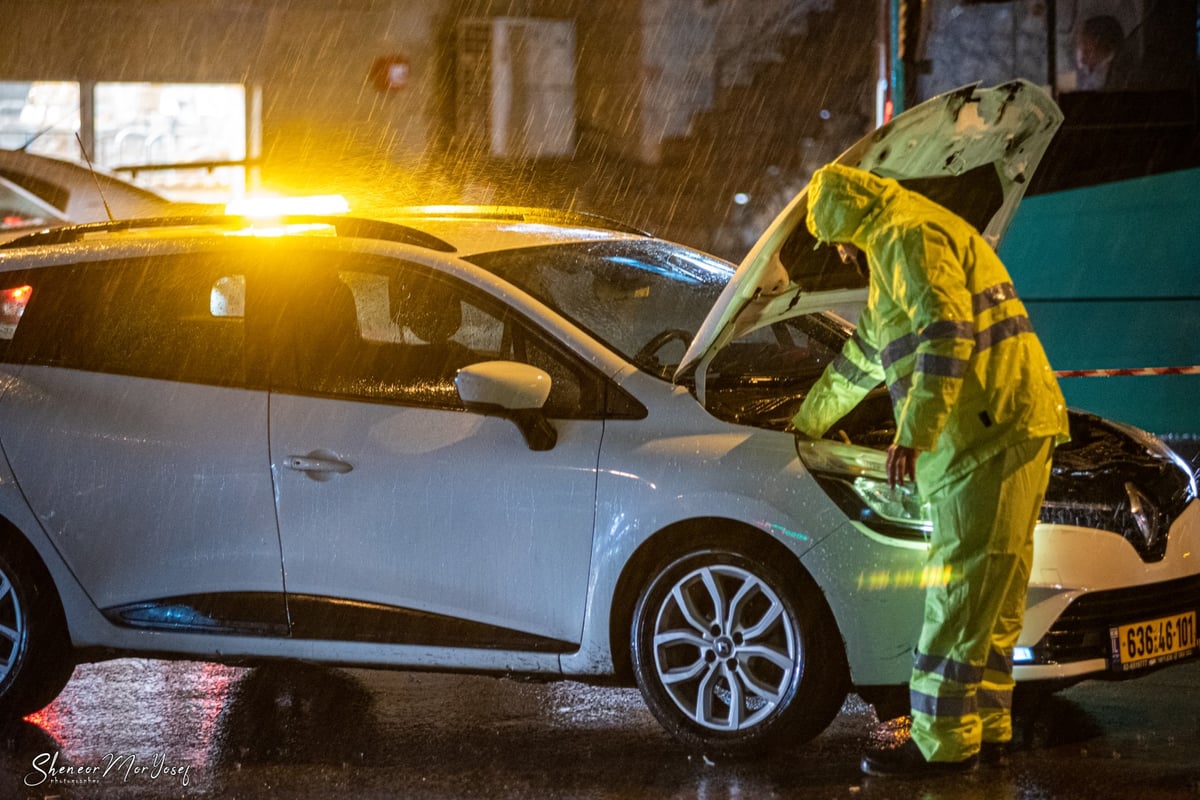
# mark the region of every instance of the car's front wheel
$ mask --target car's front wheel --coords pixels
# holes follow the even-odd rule
[[[0,723],[14,720],[41,709],[57,696],[70,678],[74,666],[61,607],[48,575],[38,561],[8,541],[0,546]]]
[[[631,644],[636,680],[651,711],[666,729],[693,749],[709,754],[740,757],[765,752],[781,744],[796,745],[821,733],[838,713],[847,693],[844,648],[817,586],[799,569],[783,572],[757,558],[721,548],[695,551],[664,565],[650,580],[635,609]]]

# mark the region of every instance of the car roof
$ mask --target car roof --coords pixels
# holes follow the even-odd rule
[[[44,246],[75,245],[92,242],[152,241],[161,242],[259,232],[282,238],[318,235],[387,241],[465,257],[478,253],[576,241],[607,239],[646,239],[650,235],[617,221],[581,212],[504,206],[441,206],[398,208],[384,218],[320,215],[292,215],[259,220],[241,216],[202,215],[127,219],[57,227],[33,232],[0,245],[0,249],[11,250]]]
[[[417,227],[450,243],[464,257],[479,253],[566,242],[621,238],[651,238],[651,234],[617,220],[587,212],[529,207],[464,205],[408,207],[391,210],[384,218],[388,221]]]

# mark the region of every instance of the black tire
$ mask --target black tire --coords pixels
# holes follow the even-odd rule
[[[0,546],[0,722],[11,722],[43,708],[55,699],[71,677],[74,664],[62,608],[49,576],[39,561],[11,543],[5,543]]]
[[[712,756],[741,758],[764,755],[781,746],[794,747],[820,734],[838,714],[848,692],[848,675],[843,644],[817,585],[799,567],[786,573],[751,556],[722,548],[695,551],[662,566],[648,583],[635,609],[631,637],[633,665],[638,685],[650,710],[667,730],[691,749]]]

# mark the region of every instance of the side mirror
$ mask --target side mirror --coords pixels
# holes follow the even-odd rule
[[[455,377],[455,385],[459,396],[467,409],[480,413],[509,418],[518,426],[531,450],[538,451],[553,449],[557,440],[557,433],[542,410],[551,389],[551,378],[544,371],[527,364],[508,361],[489,361],[475,364],[459,369]]]

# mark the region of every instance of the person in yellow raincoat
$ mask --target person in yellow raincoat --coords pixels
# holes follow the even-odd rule
[[[1048,481],[1053,447],[1068,438],[1067,408],[1047,359],[1003,264],[979,233],[965,220],[895,181],[835,163],[818,170],[809,186],[808,228],[820,242],[836,244],[843,259],[867,258],[870,292],[856,332],[809,393],[793,420],[795,429],[813,438],[821,436],[881,381],[887,381],[897,428],[887,455],[888,480],[894,485],[912,479],[932,508],[933,526],[928,557],[933,573],[948,575],[945,585],[931,585],[926,591],[924,616],[910,682],[911,738],[897,748],[869,752],[862,760],[862,771],[872,775],[933,774],[971,769],[983,754],[1000,756],[1011,737],[1012,653],[1021,629],[1033,549],[1033,532]]]

